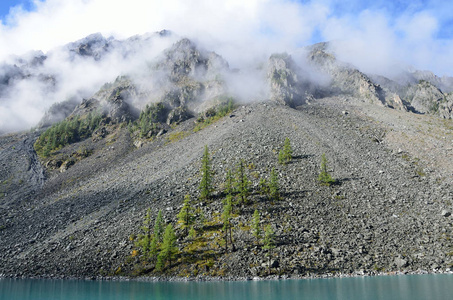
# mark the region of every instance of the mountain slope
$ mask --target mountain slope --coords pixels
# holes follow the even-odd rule
[[[384,129],[334,97],[313,105],[304,105],[297,110],[269,103],[241,107],[214,125],[192,134],[192,120],[185,122],[175,130],[188,133],[183,139],[169,143],[167,138],[161,137],[139,149],[128,152],[121,150],[129,138],[120,130],[115,141],[98,152],[47,182],[41,195],[25,202],[22,207],[7,207],[2,215],[1,273],[9,275],[53,275],[96,276],[115,273],[120,266],[123,273],[133,267],[127,257],[135,247],[128,237],[139,232],[147,206],[155,213],[161,208],[166,220],[174,222],[185,194],[197,195],[201,155],[205,144],[211,150],[217,191],[222,189],[226,168],[233,167],[242,157],[251,167],[247,172],[254,185],[251,201],[233,221],[235,225],[234,235],[237,251],[223,256],[223,249],[214,250],[217,258],[211,268],[202,272],[210,275],[241,276],[265,275],[267,258],[261,247],[254,244],[251,233],[246,229],[255,208],[260,210],[264,223],[272,224],[279,242],[272,258],[276,261],[273,272],[302,275],[332,272],[349,273],[362,270],[369,272],[400,270],[427,270],[451,267],[451,217],[441,215],[443,209],[451,209],[452,187],[420,172],[417,166],[402,153],[393,152],[382,139]],[[272,167],[277,168],[283,196],[281,201],[272,204],[257,192],[258,177],[266,176]],[[329,187],[319,185],[317,177],[321,153],[326,153],[339,184]],[[284,137],[290,137],[296,158],[287,166],[279,165],[275,151],[282,146]],[[200,207],[207,218],[215,218],[222,206],[220,196]],[[197,271],[177,262],[166,274],[182,274],[183,269],[194,276]],[[182,250],[185,242],[181,239],[178,244]]]
[[[0,276],[98,277],[107,275],[181,277],[203,275],[226,278],[278,275],[304,276],[328,274],[354,274],[402,271],[445,271],[452,266],[452,170],[450,98],[436,84],[448,85],[449,80],[425,75],[426,80],[404,86],[397,80],[368,75],[336,59],[326,43],[315,45],[295,54],[275,54],[251,73],[247,70],[232,70],[224,59],[217,54],[203,49],[188,39],[182,39],[149,57],[133,60],[135,67],[108,77],[114,78],[80,99],[80,94],[53,106],[42,120],[41,127],[30,132],[0,136]],[[167,37],[166,31],[157,35],[137,37],[120,42],[94,35],[65,47],[72,61],[101,63],[113,53],[129,58]],[[154,261],[137,246],[148,207],[152,224],[159,210],[163,212],[165,222],[176,227],[178,255],[162,272],[156,270]],[[222,213],[225,197],[227,171],[236,169],[242,159],[246,168],[245,173],[251,182],[247,205],[235,203],[232,215],[234,250],[224,251]],[[213,171],[214,196],[199,202],[201,160],[205,144],[209,149]],[[190,195],[197,216],[196,237],[186,238],[177,217],[185,195]],[[255,208],[260,212],[262,228],[269,224],[276,235],[275,250],[264,250],[263,241],[254,238],[250,229]],[[263,191],[262,181],[269,180],[273,167],[279,176],[281,199],[272,201]],[[322,153],[326,155],[335,184],[323,185],[318,180]],[[279,164],[278,154],[286,138],[290,138],[294,158],[286,165]],[[25,71],[14,70],[3,82],[7,90]],[[243,88],[259,91],[252,102],[237,85],[240,80]],[[37,64],[42,66],[48,58],[42,56]],[[26,62],[20,68],[34,68]]]

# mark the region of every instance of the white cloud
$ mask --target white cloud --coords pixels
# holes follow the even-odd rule
[[[100,0],[49,0],[42,2],[35,0],[36,11],[28,12],[17,10],[10,17],[10,25],[2,26],[0,33],[0,43],[8,47],[2,47],[0,57],[12,53],[22,53],[31,49],[48,50],[59,45],[79,39],[94,32],[101,32],[105,35],[114,35],[122,37],[165,29],[169,29],[183,36],[196,37],[207,42],[214,41],[221,41],[223,45],[228,44],[235,48],[239,46],[245,51],[250,48],[268,47],[277,49],[308,42],[317,23],[324,18],[327,10],[325,6],[314,4],[303,5],[290,1],[264,0],[232,1],[217,1],[201,0],[183,1],[179,0],[153,1],[134,0],[122,1]]]
[[[113,35],[119,38],[167,29],[197,41],[206,48],[217,52],[227,59],[231,67],[242,67],[245,63],[249,66],[265,59],[273,52],[292,51],[297,47],[323,40],[335,40],[339,58],[355,65],[366,72],[391,75],[396,63],[403,62],[421,69],[429,69],[440,75],[446,74],[453,75],[452,39],[438,38],[444,22],[448,20],[451,4],[443,4],[439,1],[430,1],[425,5],[418,1],[392,2],[392,11],[386,6],[386,1],[365,2],[356,0],[342,1],[331,0],[311,1],[281,0],[230,0],[222,1],[200,0],[133,0],[123,1],[101,0],[34,0],[36,10],[29,12],[19,8],[12,10],[5,23],[0,23],[0,62],[11,54],[21,55],[29,50],[41,50],[45,52],[56,47],[79,39],[95,32],[100,32],[105,36]],[[26,95],[18,91],[9,98],[14,104],[0,98],[0,121],[4,124],[22,123],[27,125],[41,116],[49,105],[80,89],[92,90],[99,83],[111,80],[110,76],[117,76],[116,70],[131,70],[139,61],[122,63],[112,58],[97,66],[87,63],[76,66],[64,60],[49,61],[48,67],[60,75],[61,82],[53,97],[37,92]],[[28,107],[32,118],[11,110],[19,107]]]

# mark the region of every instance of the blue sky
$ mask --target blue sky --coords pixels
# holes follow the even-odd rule
[[[33,2],[29,0],[1,0],[0,5],[0,19],[4,20],[12,7],[21,6],[23,9],[28,10],[32,10],[34,7]]]
[[[98,0],[0,0],[0,45],[0,59],[11,53],[19,54],[32,50],[48,50],[98,31],[107,36],[126,37],[147,32],[169,29],[181,35],[196,39],[229,59],[233,64],[275,51],[289,51],[298,47],[321,41],[335,41],[339,58],[354,64],[368,72],[385,73],[393,66],[401,62],[418,68],[431,70],[440,75],[453,75],[453,1],[439,0],[404,0],[394,1],[376,0],[372,1],[350,0],[228,0],[222,1],[200,0],[130,0],[124,1]],[[9,9],[20,4],[21,9]]]

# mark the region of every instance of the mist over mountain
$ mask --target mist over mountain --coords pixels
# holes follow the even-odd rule
[[[228,62],[218,54],[190,40],[165,30],[160,32],[134,36],[126,39],[106,38],[99,33],[90,35],[82,39],[51,50],[47,53],[31,52],[23,56],[11,57],[2,63],[0,71],[0,96],[1,116],[0,131],[4,133],[28,129],[32,127],[49,125],[68,116],[73,108],[91,97],[98,97],[102,86],[115,83],[118,78],[126,76],[136,91],[124,99],[131,108],[140,111],[146,104],[158,102],[170,97],[179,97],[183,106],[194,114],[209,106],[209,101],[221,95],[229,95],[244,103],[273,99],[291,106],[297,106],[312,97],[318,98],[330,95],[351,95],[364,98],[368,101],[415,112],[437,114],[444,118],[451,118],[453,77],[438,77],[432,72],[400,67],[395,67],[390,78],[379,74],[366,74],[356,67],[338,59],[335,51],[337,42],[323,43],[301,48],[291,52],[282,52],[246,62],[231,69]],[[104,103],[109,99],[97,99]],[[189,85],[195,82],[199,87]]]

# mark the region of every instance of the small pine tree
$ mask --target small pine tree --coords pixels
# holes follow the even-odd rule
[[[233,194],[234,190],[234,178],[231,169],[228,169],[227,174],[226,172],[225,185],[225,194],[230,195],[228,194]]]
[[[200,190],[200,199],[204,199],[205,200],[210,198],[213,191],[212,182],[212,176],[211,165],[208,148],[206,145],[203,153],[201,171],[202,176],[199,188]]]
[[[193,240],[195,239],[197,234],[196,231],[192,225],[191,227],[188,234],[189,239]]]
[[[152,237],[152,241],[151,239],[149,254],[148,256],[151,262],[156,262],[157,257],[159,250],[159,245],[156,237],[153,233]]]
[[[231,196],[228,196],[225,204],[223,208],[222,219],[223,225],[223,229],[225,236],[225,252],[228,252],[228,240],[229,238],[234,249],[231,230],[231,217],[232,209]]]
[[[249,194],[249,189],[250,181],[249,181],[245,172],[245,164],[243,160],[241,160],[238,166],[236,173],[236,183],[235,181],[236,189],[237,194],[238,192],[239,199],[239,203],[243,204],[247,204],[248,201],[247,198]]]
[[[269,195],[272,200],[277,201],[280,199],[280,191],[278,177],[278,176],[276,171],[274,167],[271,172],[268,189],[269,191]]]
[[[273,248],[275,248],[275,235],[271,225],[267,225],[265,228],[263,243],[263,249],[271,251]]]
[[[185,195],[183,207],[182,206],[181,210],[177,216],[182,225],[182,227],[185,231],[185,234],[187,237],[188,233],[188,228],[193,224],[194,218],[194,214],[192,213],[193,209],[191,206],[190,199],[190,195],[186,194],[188,195]]]
[[[279,151],[279,163],[284,165],[288,163],[292,160],[292,154],[293,152],[290,141],[288,137],[286,137],[284,143],[283,149]]]
[[[166,228],[164,233],[163,242],[157,260],[156,268],[158,271],[162,271],[167,261],[169,262],[169,266],[171,267],[172,260],[175,258],[178,251],[176,244],[176,236],[172,225],[170,223]]]
[[[261,236],[260,217],[258,210],[255,210],[253,215],[252,224],[252,233],[257,240],[258,241],[260,240]]]
[[[259,182],[259,186],[260,192],[262,195],[268,195],[269,193],[269,186],[267,180],[265,178],[261,178]]]
[[[268,250],[267,257],[268,255],[268,272],[270,275],[270,262],[271,252],[275,247],[275,235],[273,230],[272,229],[271,225],[267,225],[265,228],[265,230],[263,242],[263,249]]]
[[[148,208],[148,209],[143,222],[143,226],[141,228],[143,232],[143,234],[139,235],[138,240],[135,245],[140,248],[144,256],[147,256],[150,249],[152,236],[151,238],[151,208]]]
[[[156,239],[157,243],[161,243],[163,240],[164,226],[164,222],[161,210],[159,210],[158,214],[155,221],[154,228],[154,235]]]
[[[318,182],[319,180],[321,184],[326,185],[330,185],[334,183],[335,183],[335,179],[332,178],[328,171],[328,162],[324,152],[321,158],[321,160],[320,173],[318,177]]]

